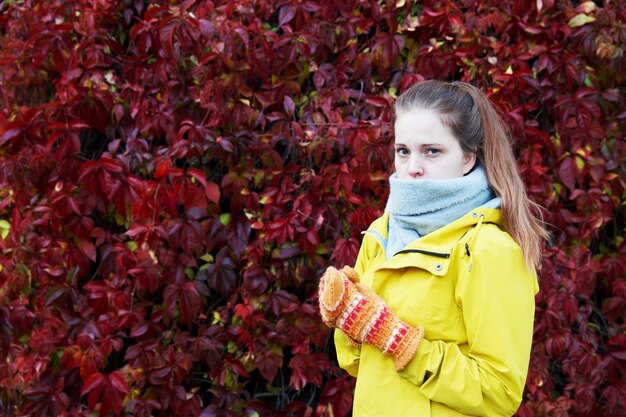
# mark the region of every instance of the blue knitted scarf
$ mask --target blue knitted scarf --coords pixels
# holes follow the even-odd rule
[[[400,180],[395,173],[390,176],[390,194],[385,211],[389,212],[389,227],[386,248],[386,255],[388,260],[411,242],[458,219],[479,206],[499,208],[500,204],[500,199],[496,197],[490,187],[485,174],[481,166],[477,166],[472,172],[463,177],[443,180],[426,179],[416,180]]]

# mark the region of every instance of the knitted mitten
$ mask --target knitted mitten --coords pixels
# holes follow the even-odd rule
[[[340,271],[332,267],[328,268],[320,280],[319,295],[320,312],[323,320],[327,325],[341,330],[356,347],[361,341],[372,345],[395,358],[395,369],[400,372],[414,356],[424,335],[424,330],[422,326],[415,328],[400,320],[398,316],[392,312],[380,297],[367,287],[360,284],[358,276],[352,268],[346,266]]]

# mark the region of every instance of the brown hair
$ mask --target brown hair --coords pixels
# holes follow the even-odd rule
[[[465,153],[476,153],[479,163],[484,167],[489,183],[496,193],[500,197],[505,229],[520,246],[524,254],[527,265],[537,269],[540,265],[542,245],[548,235],[543,226],[540,206],[530,200],[527,196],[523,182],[518,171],[509,135],[501,118],[487,97],[477,88],[465,82],[446,82],[435,80],[429,80],[414,85],[397,98],[395,105],[395,115],[416,108],[435,110],[441,115],[442,121],[459,141]]]

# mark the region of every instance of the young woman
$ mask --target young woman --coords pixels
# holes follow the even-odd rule
[[[541,221],[534,214],[534,205],[527,197],[503,123],[481,90],[462,82],[425,81],[414,86],[399,97],[395,105],[395,172],[390,178],[390,193],[384,215],[375,221],[365,233],[355,267],[338,270],[330,266],[320,281],[320,310],[324,322],[335,329],[335,343],[340,366],[357,378],[352,416],[512,416],[521,402],[526,377],[533,334],[534,299],[538,286],[535,270],[539,264],[542,242],[546,237]]]

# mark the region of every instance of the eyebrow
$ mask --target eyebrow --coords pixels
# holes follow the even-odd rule
[[[440,143],[425,143],[418,146],[423,147],[444,147],[444,145]],[[408,147],[406,144],[402,143],[395,142],[394,145],[395,147],[400,146]]]

